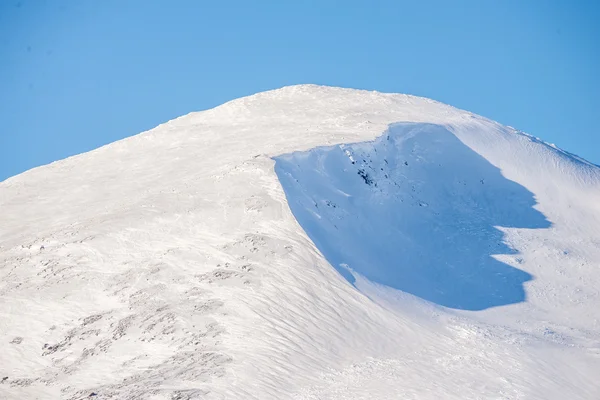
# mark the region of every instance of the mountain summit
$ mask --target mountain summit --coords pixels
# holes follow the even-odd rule
[[[471,113],[420,97],[300,84],[239,99],[207,111],[191,113],[133,137],[17,175],[0,183],[0,386],[1,399],[392,399],[600,399],[600,269],[600,168],[540,140]]]

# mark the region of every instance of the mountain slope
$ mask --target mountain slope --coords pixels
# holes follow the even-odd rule
[[[302,85],[261,93],[168,122],[148,132],[25,173],[0,183],[0,338],[6,350],[0,354],[1,398],[85,398],[162,399],[216,399],[477,398],[588,399],[600,396],[600,326],[598,320],[600,276],[600,168],[510,128],[433,101],[411,96]]]

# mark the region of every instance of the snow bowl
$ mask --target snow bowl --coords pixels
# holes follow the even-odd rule
[[[291,211],[307,234],[330,263],[351,283],[355,283],[355,275],[359,274],[375,283],[405,292],[445,307],[467,310],[479,310],[526,301],[524,283],[532,279],[530,274],[498,260],[495,255],[516,253],[504,241],[504,235],[497,227],[537,229],[547,228],[551,225],[544,215],[533,207],[536,203],[533,194],[522,186],[504,177],[499,169],[464,144],[443,126],[429,124],[397,123],[375,141],[316,148],[306,152],[296,152],[275,157],[275,170],[285,192]]]

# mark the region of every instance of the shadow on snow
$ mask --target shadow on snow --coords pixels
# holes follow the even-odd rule
[[[349,282],[354,283],[353,271],[376,283],[406,292],[442,306],[466,310],[477,310],[525,301],[524,282],[532,279],[531,275],[495,259],[492,255],[516,253],[503,242],[503,233],[495,227],[540,229],[551,226],[543,214],[532,207],[536,204],[533,194],[518,184],[505,178],[497,168],[461,142],[457,137],[443,127],[435,125],[402,123],[391,126],[388,132],[372,142],[326,147],[276,157],[275,170],[283,187],[291,209],[300,224],[325,257]]]

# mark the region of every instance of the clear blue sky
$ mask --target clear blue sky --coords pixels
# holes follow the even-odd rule
[[[261,91],[297,83],[313,83],[421,95],[469,110],[520,129],[600,164],[600,130],[596,123],[600,107],[600,2],[575,0],[367,1],[297,1],[69,0],[4,0],[0,2],[0,180],[30,168],[85,151],[150,128],[185,113],[210,108],[231,99]]]

